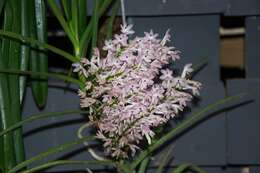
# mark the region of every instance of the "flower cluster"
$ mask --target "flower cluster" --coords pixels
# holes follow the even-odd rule
[[[121,26],[121,34],[116,34],[112,40],[105,41],[105,45],[103,49],[108,52],[106,58],[101,58],[98,49],[94,49],[91,60],[83,59],[78,63],[73,64],[74,68],[74,72],[78,72],[84,78],[85,84],[85,88],[79,90],[80,104],[82,108],[90,108],[91,111],[90,120],[96,124],[97,130],[97,137],[103,141],[105,150],[110,156],[117,159],[122,158],[127,158],[129,154],[134,155],[138,147],[138,143],[145,137],[150,145],[150,143],[155,134],[153,129],[173,118],[187,106],[187,102],[191,101],[193,95],[198,95],[201,83],[188,79],[192,71],[191,64],[187,64],[184,68],[180,76],[173,75],[172,70],[166,68],[170,61],[179,59],[179,52],[173,47],[166,46],[166,43],[170,41],[170,36],[168,30],[162,40],[158,38],[158,34],[154,34],[153,32],[145,33],[144,37],[137,37],[131,40],[129,39],[129,35],[133,34],[132,26]]]

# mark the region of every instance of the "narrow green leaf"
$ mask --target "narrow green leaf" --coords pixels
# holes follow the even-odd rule
[[[37,39],[38,40],[45,43],[47,42],[46,18],[46,16],[45,5],[43,0],[35,0],[35,12],[36,26],[33,27],[36,27]],[[37,76],[35,79],[33,75],[32,78],[32,92],[36,103],[39,108],[43,108],[45,105],[47,100],[48,90],[48,82],[46,77],[44,76]],[[37,53],[37,57],[31,57],[31,70],[34,72],[48,72],[48,61],[47,52],[41,47],[40,47],[38,52]]]
[[[0,104],[1,126],[3,130],[4,130],[11,126],[11,124],[12,120],[9,119],[13,118],[9,116],[10,114],[10,98],[8,90],[8,83],[7,76],[2,74],[0,74]],[[0,158],[1,162],[1,167],[5,169],[3,172],[5,172],[10,169],[16,164],[15,161],[14,145],[13,142],[12,134],[7,134],[9,135],[4,135],[1,142],[2,142],[3,150],[1,150],[2,154]],[[1,61],[3,57],[0,54],[0,56]],[[4,163],[4,164],[2,163],[3,161]],[[1,64],[0,66],[1,68]]]
[[[4,117],[5,113],[5,108],[4,110],[5,104],[6,101],[8,101],[4,99],[5,97],[4,93],[3,93],[5,90],[3,83],[8,81],[5,81],[5,76],[2,74],[0,74],[0,112],[1,110],[0,114],[1,116],[0,129],[1,131],[4,130],[4,124],[2,118]],[[4,141],[2,137],[0,137],[0,156],[1,154],[0,161],[0,170],[1,172],[5,172],[5,162],[4,158],[5,160],[4,145]],[[2,61],[1,63],[3,57],[2,56],[2,51],[0,51],[0,66],[2,65]]]
[[[101,165],[110,166],[114,166],[114,163],[111,161],[102,161],[94,160],[86,161],[70,160],[57,160],[55,161],[48,162],[46,163],[41,165],[25,171],[21,172],[22,173],[30,173],[37,172],[44,169],[59,165],[76,165],[74,164],[79,165]]]
[[[53,117],[66,116],[64,115],[79,114],[88,113],[88,111],[76,110],[64,110],[66,111],[55,112],[43,113],[31,115],[27,118],[19,122],[0,132],[0,137],[20,127],[21,127],[26,124],[34,121],[43,119]]]
[[[138,173],[145,173],[148,167],[150,159],[150,157],[149,156],[145,158],[141,163],[140,167],[138,171]]]
[[[98,32],[98,28],[99,18],[98,14],[99,6],[99,0],[95,0],[95,3],[93,12],[92,16],[93,20],[92,35],[91,52],[95,46],[96,48],[97,42]]]
[[[50,149],[45,152],[44,152],[25,161],[19,164],[14,167],[9,171],[6,173],[14,173],[18,171],[32,163],[36,161],[44,159],[49,156],[53,154],[61,152],[71,148],[71,147],[75,147],[73,146],[83,143],[87,141],[93,140],[96,138],[92,136],[89,137],[87,137],[70,142],[66,143],[56,147]]]
[[[42,47],[49,50],[50,51],[59,55],[68,60],[72,62],[77,62],[78,60],[72,55],[60,49],[48,44],[44,43],[32,38],[25,37],[15,33],[6,31],[0,30],[0,36],[5,37],[19,41],[24,43],[28,43],[33,47],[37,46]]]
[[[81,57],[84,57],[86,53],[87,47],[88,49],[88,44],[91,38],[90,35],[91,37],[92,28],[94,24],[94,18],[92,17],[89,23],[82,36],[80,40],[80,53]],[[98,19],[103,15],[113,1],[111,0],[106,0],[105,2],[104,0],[100,7],[98,11]]]
[[[79,38],[81,37],[83,33],[85,28],[86,28],[87,24],[87,1],[85,0],[78,0],[78,5],[79,21]]]
[[[70,77],[66,75],[58,73],[53,73],[47,72],[49,73],[41,72],[24,71],[9,69],[0,69],[0,73],[7,73],[12,74],[27,75],[32,76],[32,75],[36,78],[38,77],[36,76],[52,77],[66,81],[79,85],[80,87],[84,87],[84,83],[79,80],[72,77]]]
[[[6,0],[1,0],[0,3],[0,16],[2,14],[2,10],[3,10]]]
[[[206,173],[205,171],[198,167],[194,165],[190,164],[183,164],[179,166],[171,173],[184,173],[184,171],[191,171],[195,173]]]
[[[9,86],[10,96],[12,98],[10,103],[11,109],[10,108],[11,111],[9,116],[12,116],[13,121],[12,124],[13,124],[21,120],[21,112],[20,97],[19,80],[19,76],[17,75],[8,75]],[[20,69],[21,43],[12,40],[10,43],[10,46],[8,62],[8,68],[15,69]],[[25,155],[24,146],[22,135],[22,129],[20,128],[16,130],[15,130],[13,135],[14,141],[15,154],[16,160],[16,164],[21,162],[25,159]],[[21,1],[19,0],[11,0],[9,1],[13,9],[13,21],[12,32],[19,34],[21,33],[21,19],[20,21],[21,13]]]
[[[29,17],[29,12],[28,12],[30,9],[29,5],[28,0],[22,0],[21,3],[21,35],[27,37],[29,36],[29,24],[30,26]],[[23,44],[22,46],[21,44],[21,53],[20,66],[20,70],[28,70],[29,66],[30,47],[27,45]],[[19,78],[20,92],[19,97],[20,95],[20,103],[22,103],[26,86],[26,76],[20,76]]]
[[[10,4],[10,2],[7,2],[5,5],[4,13],[3,30],[4,31],[8,32],[12,30],[13,20],[13,10]],[[2,48],[1,46],[2,52],[2,57],[3,65],[6,67],[8,67],[9,49],[10,49],[10,40],[6,38],[3,38],[2,41]]]
[[[10,116],[11,110],[10,104],[11,100],[9,89],[8,75],[0,74],[0,97],[1,119],[1,125],[3,129],[4,130],[11,126],[14,121],[13,116]],[[2,139],[3,141],[3,148],[2,152],[5,155],[1,156],[1,162],[4,161],[4,171],[2,172],[5,172],[12,168],[16,163],[15,156],[15,151],[13,137],[13,132],[12,134],[4,135]],[[4,9],[4,19],[3,26],[4,30],[9,31],[12,29],[13,21],[13,10],[10,1],[6,1]],[[2,39],[2,48],[0,60],[0,68],[7,68],[8,66],[8,62],[10,46],[10,40],[6,39]]]
[[[78,40],[79,36],[78,32],[79,34],[78,30],[79,32],[79,26],[78,21],[79,19],[78,14],[79,16],[78,11],[78,0],[74,0],[74,2],[70,5],[72,5],[71,7],[72,19],[71,23],[72,21],[72,30],[74,34],[73,34],[75,39],[77,40],[77,46],[78,44]]]
[[[112,9],[112,12],[107,25],[107,30],[106,37],[107,39],[111,39],[112,38],[113,28],[115,18],[120,6],[120,2],[121,1],[117,0]]]
[[[72,20],[71,19],[71,0],[61,0],[61,3],[67,20],[68,21]]]
[[[241,99],[246,94],[240,94],[238,95],[227,97],[207,106],[199,111],[194,113],[181,123],[178,125],[173,129],[167,133],[162,137],[150,145],[147,149],[142,151],[134,160],[131,164],[131,168],[133,169],[136,168],[145,157],[157,149],[165,143],[177,135],[178,135],[193,125],[197,123],[203,118],[205,117],[205,114],[209,112],[214,110],[220,106],[224,105],[230,102]]]
[[[76,41],[74,36],[72,32],[64,18],[61,12],[61,11],[56,3],[56,1],[52,0],[47,0],[48,3],[52,11],[58,20],[68,37],[71,41],[73,45],[77,45],[77,41]]]
[[[169,149],[166,150],[166,152],[163,152],[161,157],[160,158],[160,162],[159,166],[156,171],[155,173],[163,173],[164,169],[167,165],[167,164],[169,161],[171,154],[172,154],[173,146],[170,146]]]

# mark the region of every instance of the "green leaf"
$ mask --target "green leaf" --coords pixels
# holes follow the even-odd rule
[[[87,141],[93,140],[96,138],[92,136],[89,137],[87,137],[70,142],[66,143],[56,147],[50,149],[36,156],[32,157],[32,158],[25,161],[17,165],[7,172],[8,173],[14,173],[18,171],[32,163],[36,161],[44,159],[49,156],[53,154],[61,152],[71,148],[71,147],[75,147],[73,146],[83,143]]]
[[[73,34],[73,33],[65,20],[63,16],[61,11],[56,3],[56,1],[52,0],[47,0],[48,3],[52,11],[58,20],[68,37],[71,41],[74,46],[77,45],[77,42]]]
[[[11,109],[10,105],[11,101],[10,96],[8,76],[3,74],[0,74],[0,96],[1,126],[3,130],[7,129],[10,125],[11,126],[14,121],[13,116],[11,116]],[[9,135],[4,135],[2,139],[3,148],[2,153],[3,151],[3,156],[1,156],[1,162],[4,162],[4,165],[1,164],[1,167],[5,167],[3,172],[5,172],[12,168],[16,163],[15,156],[15,151],[13,138],[13,134],[7,134]],[[12,28],[13,22],[13,9],[10,3],[10,1],[5,2],[4,13],[4,19],[3,26],[4,30],[8,30],[9,32]],[[0,62],[0,68],[6,68],[8,67],[8,63],[10,46],[10,40],[6,39],[2,39],[2,44]]]
[[[96,48],[97,43],[98,31],[99,15],[98,17],[99,4],[99,0],[95,0],[95,3],[93,12],[92,16],[93,20],[92,35],[92,39],[91,50],[92,51],[95,46]]]
[[[87,1],[85,0],[78,0],[78,7],[79,19],[78,23],[79,21],[79,38],[81,37],[83,33],[85,28],[86,28],[87,24]]]
[[[145,173],[149,164],[150,158],[149,156],[145,158],[141,163],[140,167],[138,171],[138,173]]]
[[[169,161],[170,157],[172,153],[172,151],[174,147],[175,146],[170,146],[169,149],[166,150],[166,152],[163,152],[161,157],[160,158],[160,162],[159,166],[156,171],[155,173],[163,173],[164,169]]]
[[[79,85],[81,87],[85,86],[84,85],[84,83],[79,80],[72,77],[69,77],[69,76],[58,73],[50,73],[40,72],[24,71],[9,69],[0,69],[0,73],[7,73],[12,74],[27,75],[31,76],[33,75],[36,79],[37,75],[40,79],[41,76],[50,77],[52,77],[66,81]]]
[[[2,10],[3,10],[6,0],[1,0],[0,3],[0,16],[2,14]]]
[[[74,0],[74,2],[73,2],[71,7],[72,19],[71,21],[72,25],[72,30],[74,34],[74,37],[77,41],[77,47],[79,43],[78,42],[79,36],[78,32],[79,34],[78,30],[79,32],[79,26],[78,21],[79,17],[77,16],[79,16],[78,11],[78,0]]]
[[[20,127],[21,127],[26,124],[34,121],[43,119],[53,117],[65,116],[66,115],[77,114],[88,113],[88,111],[76,110],[64,110],[66,111],[55,112],[43,113],[31,115],[27,118],[21,121],[14,124],[8,128],[0,132],[0,137]]]
[[[91,36],[90,38],[92,30],[94,23],[94,18],[92,17],[89,23],[82,36],[80,40],[80,53],[81,57],[84,57],[86,53],[87,47],[88,49],[88,44],[91,38]],[[103,15],[113,1],[111,0],[106,0],[105,2],[104,0],[100,7],[98,11],[98,19]]]
[[[240,94],[238,95],[227,97],[207,106],[199,111],[194,113],[186,119],[181,123],[179,124],[173,129],[167,133],[162,137],[156,141],[151,144],[147,149],[142,151],[134,160],[131,164],[131,168],[134,169],[138,166],[143,159],[148,155],[157,149],[161,146],[166,142],[178,135],[180,134],[187,129],[197,123],[203,118],[205,117],[205,114],[211,111],[212,111],[220,106],[225,105],[230,102],[232,102],[236,100],[238,100],[245,96],[245,94]]]
[[[8,39],[13,39],[19,41],[23,43],[28,43],[33,47],[37,46],[42,47],[49,50],[50,51],[59,55],[68,60],[72,62],[76,62],[79,60],[72,55],[60,49],[48,44],[44,43],[32,38],[25,37],[21,35],[11,32],[0,30],[0,36],[10,38]]]
[[[27,37],[29,36],[29,24],[30,26],[29,17],[29,12],[28,12],[30,9],[29,5],[28,0],[22,0],[21,3],[21,35]],[[20,70],[28,70],[29,66],[30,47],[27,45],[23,44],[22,46],[21,44],[21,55],[20,66]],[[26,86],[26,80],[27,80],[26,76],[20,76],[19,78],[20,92],[19,97],[20,95],[20,103],[22,103]]]
[[[61,3],[67,20],[68,21],[72,20],[71,19],[71,0],[61,0]]]
[[[46,19],[45,5],[43,0],[35,0],[35,18],[36,22],[35,23],[36,25],[30,27],[35,27],[36,29],[37,40],[42,41],[40,42],[46,43],[47,41]],[[36,103],[39,108],[43,108],[45,105],[47,100],[48,90],[48,82],[46,77],[44,76],[37,76],[35,79],[33,75],[32,78],[32,92]],[[31,57],[31,70],[34,72],[48,72],[48,61],[47,52],[41,47],[40,47],[38,52],[37,53],[37,57]]]
[[[11,111],[9,116],[12,116],[13,121],[12,124],[13,124],[21,120],[21,111],[20,98],[19,77],[18,75],[8,75],[9,86],[10,96],[12,98],[10,103],[11,109],[10,108]],[[8,68],[16,69],[19,70],[20,68],[21,47],[21,43],[12,40],[10,43],[9,58],[8,64]],[[24,143],[23,144],[22,129],[20,128],[16,130],[15,130],[13,135],[14,141],[15,155],[16,159],[16,163],[18,163],[22,162],[25,158]],[[12,32],[19,34],[21,33],[21,19],[20,21],[21,13],[21,1],[19,0],[11,0],[9,1],[13,9],[13,21]]]
[[[99,161],[95,160],[85,161],[69,160],[57,160],[55,161],[48,162],[46,163],[41,165],[25,171],[21,172],[22,173],[30,173],[37,172],[44,169],[59,165],[76,165],[74,164],[79,165],[101,165],[110,166],[114,166],[114,163],[110,161]]]
[[[191,171],[195,173],[206,173],[205,171],[198,167],[194,165],[190,164],[183,164],[179,166],[171,173],[184,173],[184,171]]]
[[[106,37],[107,39],[111,39],[112,38],[113,28],[115,18],[117,13],[120,6],[120,2],[121,1],[117,0],[112,9],[112,12],[107,25],[107,30]]]

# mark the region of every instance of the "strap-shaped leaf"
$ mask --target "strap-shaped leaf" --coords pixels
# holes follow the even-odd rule
[[[1,125],[3,130],[7,129],[10,125],[11,126],[14,121],[13,116],[10,116],[11,110],[10,102],[11,97],[10,97],[8,77],[6,74],[0,74],[0,105],[1,113],[0,111],[1,119]],[[1,163],[3,160],[4,164],[4,171],[2,172],[5,172],[12,168],[16,163],[15,156],[13,138],[13,134],[7,134],[9,135],[4,135],[2,139],[3,141],[3,154],[1,157]],[[12,29],[13,19],[13,10],[10,1],[6,1],[4,8],[4,17],[3,26],[4,30],[6,30],[10,31]],[[7,68],[8,66],[8,62],[10,46],[10,40],[6,39],[2,39],[2,43],[0,59],[0,68]]]
[[[55,112],[43,113],[31,115],[27,118],[19,122],[0,132],[0,137],[18,128],[23,126],[24,125],[28,123],[47,118],[54,117],[64,116],[74,114],[79,114],[88,113],[88,111],[76,110],[63,110],[65,111]]]
[[[71,20],[71,0],[61,0],[61,5],[62,3],[63,10],[65,14],[65,16],[68,22],[69,21]]]
[[[79,26],[79,38],[81,37],[83,33],[85,28],[86,28],[87,24],[87,1],[85,0],[78,0],[78,6],[79,18],[78,22]]]
[[[115,18],[120,6],[120,0],[117,0],[115,4],[113,5],[112,12],[107,25],[107,30],[106,37],[107,39],[111,39],[112,37],[113,29]]]
[[[78,44],[79,34],[79,23],[78,19],[79,21],[78,6],[78,0],[74,0],[74,1],[71,5],[71,11],[72,21],[71,19],[72,27],[73,35],[77,43],[78,46],[79,42]]]
[[[61,57],[66,59],[72,62],[76,62],[79,60],[72,55],[68,53],[67,52],[60,49],[51,45],[44,43],[32,38],[22,36],[22,35],[11,32],[0,30],[0,37],[5,37],[11,39],[13,39],[19,41],[23,43],[29,43],[34,49],[36,45],[37,46],[42,47],[48,50],[61,56]]]
[[[74,146],[85,142],[86,141],[90,141],[95,139],[95,137],[91,136],[72,141],[50,149],[44,152],[29,159],[19,164],[14,167],[9,171],[6,173],[14,173],[25,167],[34,162],[40,160],[44,159],[49,156],[53,154],[54,154],[65,151],[65,150],[69,149]]]
[[[85,86],[84,85],[84,83],[79,80],[60,73],[53,73],[47,72],[49,73],[41,72],[24,71],[9,69],[0,69],[0,73],[18,74],[21,75],[28,75],[30,76],[34,75],[34,77],[41,76],[47,77],[51,77],[59,79],[70,82],[74,84],[76,84],[80,86],[81,87]]]
[[[21,35],[27,37],[29,36],[29,24],[30,26],[29,17],[29,12],[30,8],[29,5],[28,0],[22,0],[21,3]],[[27,44],[22,44],[21,47],[21,51],[20,66],[20,70],[28,70],[29,66],[29,60],[30,50],[30,46],[26,45]],[[26,85],[26,76],[21,76],[19,77],[20,95],[20,103],[22,103],[24,96],[25,89]]]
[[[105,161],[91,160],[87,161],[73,160],[58,160],[54,161],[48,162],[39,166],[35,167],[31,169],[25,170],[27,171],[23,171],[20,173],[30,173],[37,172],[41,170],[55,166],[62,165],[94,165],[92,164],[97,165],[114,166],[115,166],[115,163],[110,161]]]
[[[98,28],[99,18],[98,14],[99,6],[100,3],[98,2],[101,0],[95,0],[95,3],[93,12],[92,16],[93,20],[92,35],[91,52],[93,48],[96,47],[98,34]]]
[[[73,45],[76,45],[77,43],[72,31],[71,30],[64,18],[61,11],[56,3],[56,1],[52,0],[47,0],[48,3],[52,11],[58,20],[68,37],[71,41]]]
[[[0,16],[2,14],[2,10],[3,10],[6,0],[1,0],[0,3]]]
[[[11,111],[9,116],[13,117],[13,124],[21,120],[21,113],[20,96],[19,79],[19,75],[8,75],[9,86],[10,96],[11,97],[10,101]],[[13,40],[11,40],[10,45],[9,55],[8,62],[8,68],[16,69],[19,70],[20,68],[21,47],[21,43]],[[15,154],[16,160],[16,164],[21,162],[25,159],[24,142],[23,144],[22,129],[20,128],[16,130],[15,130],[13,135],[14,141]],[[19,0],[11,0],[9,1],[13,9],[13,21],[12,32],[19,34],[21,33],[21,22],[20,18],[21,14],[21,1]]]
[[[80,39],[80,52],[81,57],[84,57],[86,53],[87,47],[88,49],[88,44],[91,39],[92,30],[93,24],[94,26],[94,21],[93,16],[90,21],[81,38]],[[110,0],[105,0],[107,1],[103,1],[103,2],[100,6],[98,12],[98,19],[102,16],[111,4],[114,1]]]
[[[42,41],[40,42],[46,43],[47,41],[46,20],[46,12],[45,5],[43,0],[35,0],[35,8],[34,6],[35,12],[35,23],[34,21],[31,27],[35,27],[36,31],[36,36],[37,40]],[[35,79],[33,75],[32,78],[32,92],[36,103],[39,108],[43,108],[45,105],[47,100],[48,90],[48,82],[46,77],[44,76],[37,76]],[[47,53],[44,48],[40,47],[39,46],[39,51],[35,52],[35,56],[31,56],[31,70],[34,72],[48,72],[48,60]]]

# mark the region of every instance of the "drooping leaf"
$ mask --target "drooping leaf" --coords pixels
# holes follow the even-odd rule
[[[24,43],[29,43],[34,49],[36,45],[37,46],[42,47],[50,51],[59,55],[63,58],[68,60],[72,62],[77,62],[78,60],[72,55],[68,53],[67,52],[60,49],[51,45],[44,43],[32,38],[26,37],[23,36],[15,33],[6,31],[0,30],[0,36],[3,37],[16,40],[21,42]]]
[[[0,137],[18,128],[23,126],[24,125],[28,123],[33,122],[37,120],[39,120],[52,117],[56,117],[68,115],[74,114],[78,113],[77,114],[87,113],[87,111],[77,110],[66,110],[58,112],[53,112],[37,114],[28,116],[29,117],[20,121],[15,124],[14,124],[8,128],[0,132]]]
[[[83,143],[87,141],[90,141],[95,139],[95,137],[91,136],[89,137],[87,137],[70,142],[66,143],[56,147],[50,149],[44,152],[29,159],[17,165],[7,172],[8,173],[14,173],[18,171],[32,163],[36,161],[38,161],[44,159],[49,156],[56,153],[62,152],[75,146],[76,145]]]
[[[93,160],[87,161],[71,160],[57,160],[55,161],[51,161],[41,165],[25,171],[21,172],[22,173],[30,173],[37,172],[44,169],[59,165],[94,165],[92,164],[97,165],[114,166],[115,164],[114,162],[110,161],[103,161]]]
[[[138,166],[143,159],[148,155],[157,149],[161,146],[166,142],[185,131],[187,129],[197,123],[203,118],[205,117],[206,113],[210,112],[214,110],[220,106],[225,105],[228,103],[238,100],[245,96],[244,92],[243,94],[241,94],[224,98],[220,100],[203,108],[199,111],[194,113],[173,129],[171,130],[159,139],[155,141],[146,149],[141,152],[134,160],[131,164],[131,168],[134,169]]]
[[[70,77],[60,73],[54,73],[36,72],[28,71],[24,71],[9,69],[0,69],[0,73],[8,73],[13,74],[26,75],[24,76],[28,75],[30,76],[34,75],[35,78],[42,76],[47,77],[51,77],[59,79],[79,85],[81,87],[85,86],[84,85],[84,83],[79,80],[72,77]]]

